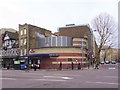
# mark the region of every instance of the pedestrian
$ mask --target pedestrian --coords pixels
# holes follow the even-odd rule
[[[60,70],[62,70],[62,62],[60,62]]]
[[[88,61],[88,63],[88,70],[90,66],[89,63]]]
[[[31,64],[31,69],[35,68],[34,67],[34,64]]]
[[[72,64],[72,71],[74,67],[73,66],[73,61]]]
[[[96,62],[95,69],[99,69],[98,66],[100,65],[97,63]]]
[[[7,65],[7,69],[9,70],[10,69],[10,65],[11,64]]]
[[[29,66],[30,65],[26,64],[26,72],[29,72]]]
[[[35,63],[34,66],[34,71],[36,71],[37,67]]]
[[[6,66],[6,64],[3,64],[4,69]]]
[[[81,68],[81,66],[79,62],[78,64],[78,70],[82,69]]]

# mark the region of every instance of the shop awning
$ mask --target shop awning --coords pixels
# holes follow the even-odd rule
[[[23,60],[21,59],[26,59],[30,57],[38,57],[42,56],[49,57],[58,57],[60,55],[58,54],[33,54],[29,55],[19,56],[18,59]]]
[[[28,56],[31,57],[36,57],[45,56],[54,57],[58,57],[60,55],[58,54],[32,54]]]

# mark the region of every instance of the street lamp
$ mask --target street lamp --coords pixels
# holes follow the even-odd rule
[[[84,51],[83,44],[83,37],[82,40],[82,54],[81,65],[81,69],[83,69],[82,64],[83,59],[84,55]]]
[[[77,64],[78,60],[76,58],[76,70],[77,68]]]
[[[88,34],[84,34],[84,38],[86,38],[88,43],[88,47],[87,48],[89,49],[86,49],[90,51],[87,51],[87,55],[88,63],[88,69],[90,65],[91,62],[92,64],[92,60],[93,48],[93,33],[86,33]],[[83,56],[83,49],[85,48],[82,48],[82,58]],[[82,43],[83,45],[83,42]],[[90,43],[90,44],[89,45],[89,43]]]

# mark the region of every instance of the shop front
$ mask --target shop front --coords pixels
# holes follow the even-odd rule
[[[75,69],[77,68],[79,64],[83,66],[81,67],[86,67],[88,63],[87,58],[84,54],[84,56],[82,56],[82,52],[80,48],[72,48],[72,47],[70,48],[66,47],[62,48],[64,47],[61,47],[57,48],[48,48],[34,49],[35,52],[34,53],[30,53],[29,56],[31,64],[35,64],[33,63],[37,64],[39,63],[41,69],[59,69],[61,65],[62,70],[63,69],[72,69],[72,65],[73,63],[73,68]],[[85,52],[84,53],[85,55]]]

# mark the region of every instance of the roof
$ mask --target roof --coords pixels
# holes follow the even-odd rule
[[[17,31],[15,29],[9,28],[1,28],[0,31],[0,35],[5,33],[7,31],[16,33],[15,32]]]
[[[44,28],[39,27],[34,25],[25,23],[26,24],[21,25],[20,23],[19,26],[24,27],[24,26],[33,27],[44,30],[45,31],[47,31],[51,33],[51,31]]]
[[[7,33],[11,40],[12,39],[18,40],[19,38],[19,36],[17,32],[13,33],[15,32],[12,32],[6,31],[4,35],[4,37]]]
[[[60,32],[55,32],[54,35],[59,36],[60,36]]]
[[[88,25],[84,25],[82,26],[77,26],[63,27],[59,28],[60,36],[64,36],[75,37],[84,37],[86,33],[87,34],[91,34],[90,27]]]

